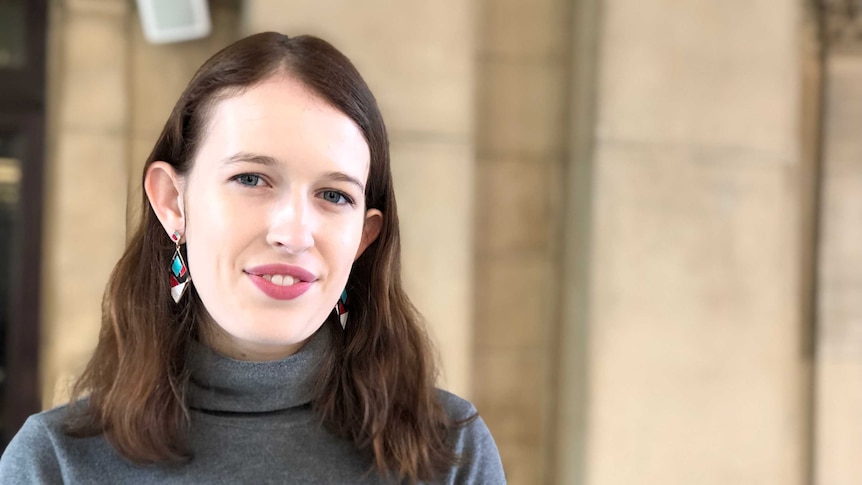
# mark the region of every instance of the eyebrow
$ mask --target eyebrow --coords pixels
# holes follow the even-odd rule
[[[276,166],[279,164],[278,160],[272,157],[248,152],[239,152],[231,156],[225,158],[221,160],[220,165],[227,166],[242,162],[254,163],[266,166]],[[345,173],[344,172],[326,172],[325,177],[331,180],[349,183],[355,185],[363,194],[365,190],[364,184],[357,179]]]
[[[275,158],[263,155],[246,152],[239,152],[231,156],[225,158],[220,161],[221,165],[226,166],[241,162],[247,162],[261,164],[267,166],[274,166],[278,165],[278,161]]]
[[[335,181],[347,182],[355,185],[363,194],[365,191],[365,187],[360,181],[353,177],[342,172],[330,172],[326,174],[326,177]]]

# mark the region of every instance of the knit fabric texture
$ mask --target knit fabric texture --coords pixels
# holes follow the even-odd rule
[[[0,483],[85,484],[361,484],[393,483],[372,470],[370,457],[358,451],[353,444],[326,431],[317,420],[311,408],[312,386],[329,338],[324,331],[318,331],[297,353],[283,360],[268,362],[242,362],[225,357],[200,344],[194,344],[189,356],[192,373],[188,394],[191,422],[189,440],[194,456],[190,462],[179,465],[134,465],[122,458],[101,435],[90,438],[70,438],[61,431],[67,407],[63,406],[30,417],[8,446],[0,460]],[[497,448],[489,431],[480,417],[452,433],[451,442],[462,463],[450,469],[438,483],[455,484],[491,484],[506,483]],[[439,399],[451,417],[461,421],[477,412],[470,403],[445,391],[438,391]]]

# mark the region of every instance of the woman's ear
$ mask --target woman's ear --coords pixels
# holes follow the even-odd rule
[[[155,213],[168,235],[176,231],[184,233],[185,223],[183,201],[183,181],[170,164],[162,161],[157,161],[150,164],[146,172],[144,183],[144,188],[150,203]]]
[[[382,226],[383,221],[382,212],[377,209],[370,209],[366,211],[361,240],[360,241],[359,247],[355,256],[354,261],[358,259],[371,243],[375,241],[379,234]]]

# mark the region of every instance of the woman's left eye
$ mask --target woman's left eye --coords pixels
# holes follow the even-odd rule
[[[256,186],[261,185],[262,180],[261,176],[254,174],[239,174],[231,179],[236,181],[242,185],[249,186]]]
[[[341,205],[347,203],[352,203],[352,200],[344,194],[338,191],[332,190],[326,190],[321,192],[321,198],[325,200],[334,204]]]

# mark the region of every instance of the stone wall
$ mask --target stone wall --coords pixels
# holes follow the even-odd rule
[[[794,1],[716,2],[701,0],[685,2],[609,0],[600,3],[592,165],[592,191],[586,285],[568,285],[570,298],[588,302],[584,322],[566,321],[566,325],[587,328],[585,375],[579,393],[566,396],[586,401],[583,434],[563,442],[562,454],[581,456],[580,470],[563,470],[562,474],[588,484],[802,484],[807,476],[805,364],[799,308],[800,88],[799,45],[800,5]],[[568,213],[568,224],[578,224],[579,213]]]
[[[69,0],[50,4],[47,128],[47,160],[46,164],[43,287],[40,372],[43,402],[46,407],[65,401],[69,381],[83,368],[98,338],[101,296],[109,274],[120,255],[125,241],[126,190],[129,174],[128,153],[129,107],[126,62],[130,41],[126,34],[131,14],[128,2]]]

